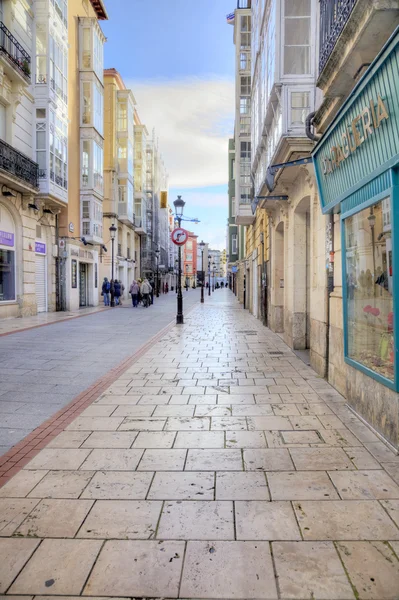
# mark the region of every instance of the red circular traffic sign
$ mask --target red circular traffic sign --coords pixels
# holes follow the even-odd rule
[[[172,242],[176,245],[181,246],[185,244],[187,242],[188,238],[188,232],[182,228],[177,228],[172,231],[171,236]]]

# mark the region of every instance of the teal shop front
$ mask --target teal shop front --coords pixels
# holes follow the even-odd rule
[[[332,123],[314,149],[313,157],[322,213],[340,213],[342,260],[343,343],[345,362],[347,366],[347,402],[397,448],[399,436],[398,417],[399,355],[398,351],[399,327],[398,311],[399,305],[399,276],[396,266],[399,262],[399,33],[397,29],[355,88]]]

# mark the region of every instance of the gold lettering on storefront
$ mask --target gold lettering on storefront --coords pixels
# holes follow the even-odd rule
[[[371,98],[369,106],[365,106],[359,115],[354,118],[351,123],[346,126],[345,131],[342,135],[340,144],[331,147],[329,154],[322,159],[323,173],[327,175],[335,171],[340,165],[345,160],[373,134],[380,126],[383,120],[388,120],[389,117],[388,110],[379,94],[376,102]]]

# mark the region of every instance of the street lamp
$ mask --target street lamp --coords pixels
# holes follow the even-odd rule
[[[160,251],[158,248],[156,251],[155,249],[156,263],[156,297],[159,298],[159,261]]]
[[[211,294],[211,280],[210,276],[211,268],[211,255],[209,255],[208,258],[208,296],[212,295]]]
[[[213,277],[212,291],[214,292],[215,290],[215,275],[216,265],[213,261],[212,265]]]
[[[175,276],[175,292],[177,295],[178,283],[178,261],[176,258],[175,263],[175,270],[174,268]]]
[[[178,270],[179,276],[178,280],[177,301],[177,307],[176,324],[184,324],[183,313],[183,299],[181,285],[181,245],[178,248]],[[181,196],[178,196],[174,203],[175,211],[175,215],[178,222],[178,227],[181,228],[181,220],[182,220],[185,203]]]
[[[109,228],[110,235],[112,248],[112,254],[111,261],[112,259],[111,274],[111,287],[110,285],[111,301],[110,306],[115,308],[115,299],[114,276],[114,246],[115,236],[117,229],[113,223]]]
[[[201,303],[204,303],[204,286],[205,282],[204,267],[204,252],[205,244],[202,240],[199,245],[201,250],[201,255],[202,267],[201,265],[202,272],[202,276],[201,295]]]

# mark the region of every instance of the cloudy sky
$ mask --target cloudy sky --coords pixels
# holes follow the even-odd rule
[[[227,208],[227,151],[228,139],[233,133],[234,109],[234,60],[233,27],[226,24],[226,14],[235,9],[235,0],[113,0],[107,3],[109,21],[101,24],[108,41],[105,47],[105,67],[117,69],[134,94],[140,116],[150,132],[154,128],[169,176],[170,200],[181,194],[186,202],[185,213],[188,217],[198,218],[202,221],[198,225],[186,223],[187,227],[213,246],[221,249],[225,247]]]

